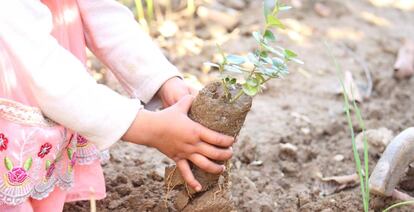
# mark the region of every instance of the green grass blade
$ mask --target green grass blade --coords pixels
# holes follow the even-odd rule
[[[355,108],[357,118],[360,126],[362,130],[363,136],[364,159],[365,177],[365,190],[367,191],[366,196],[367,202],[369,202],[370,195],[369,190],[369,148],[367,139],[366,132],[365,124],[363,120],[362,115],[358,106],[357,105],[355,99],[353,102],[354,110]]]
[[[394,204],[395,205],[392,205],[381,212],[387,212],[392,209],[398,207],[407,205],[414,204],[414,200],[409,200],[411,201],[406,201]]]
[[[145,21],[145,16],[143,7],[142,0],[135,0],[135,3],[138,19],[141,23],[144,19]]]
[[[153,0],[146,0],[147,12],[149,24],[152,20],[153,22],[154,14]]]
[[[353,125],[350,112],[350,105],[348,95],[346,92],[345,88],[344,83],[341,76],[343,72],[336,59],[333,55],[329,46],[326,42],[324,42],[326,47],[327,47],[329,55],[335,66],[336,72],[340,82],[343,93],[344,102],[346,117],[351,134],[351,138],[353,154],[355,161],[356,166],[358,175],[360,180],[361,195],[362,195],[364,211],[368,212],[369,208],[369,198],[367,198],[367,194],[369,191],[365,185],[366,185],[366,181],[364,178],[362,171],[361,161],[356,146],[355,137],[355,133],[353,127]],[[368,175],[368,172],[364,174]]]

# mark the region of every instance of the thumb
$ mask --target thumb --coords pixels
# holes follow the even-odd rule
[[[191,106],[194,99],[194,96],[190,95],[185,95],[184,97],[179,100],[176,104],[176,105],[180,111],[185,112],[183,113],[187,113],[189,110]]]

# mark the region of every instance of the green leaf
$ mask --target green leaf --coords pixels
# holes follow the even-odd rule
[[[228,55],[226,58],[226,59],[229,63],[239,65],[245,63],[245,58],[241,56],[235,55]]]
[[[259,73],[256,73],[255,76],[256,78],[259,82],[261,84],[265,81],[264,77]]]
[[[274,54],[278,55],[280,57],[284,57],[284,54],[281,52],[268,45],[264,44],[263,43],[263,47],[267,50]]]
[[[203,64],[207,66],[219,68],[220,66],[218,64],[210,62],[206,62]]]
[[[31,156],[30,158],[27,159],[24,164],[23,168],[27,171],[29,171],[32,165],[33,160]]]
[[[267,64],[273,64],[272,59],[269,57],[261,57],[261,60]]]
[[[246,95],[253,96],[255,96],[258,92],[259,88],[258,90],[258,87],[254,87],[249,85],[248,83],[244,83],[242,87],[243,91]]]
[[[286,66],[285,61],[282,60],[282,59],[275,57],[276,58],[272,58],[272,63],[274,67],[279,67]]]
[[[260,57],[268,57],[268,51],[264,50],[265,51],[262,51],[259,53]]]
[[[250,62],[257,66],[261,65],[260,64],[260,63],[257,56],[256,55],[252,53],[248,53],[247,57]]]
[[[5,157],[4,160],[5,167],[6,167],[8,171],[9,169],[9,171],[13,169],[13,164],[11,160],[7,157]]]
[[[266,76],[273,78],[277,76],[278,74],[278,70],[273,68],[260,67],[258,70],[260,73]]]
[[[259,85],[259,81],[255,78],[249,78],[246,82],[249,86],[253,87],[257,87]]]
[[[275,26],[279,28],[284,29],[286,28],[282,22],[277,18],[272,15],[268,15],[267,18],[267,24],[270,26]]]
[[[269,41],[275,41],[276,39],[276,38],[271,30],[266,30],[263,37]]]
[[[263,38],[260,32],[256,31],[255,30],[252,34],[252,35],[254,38],[258,43],[262,43],[263,39]]]
[[[281,66],[273,67],[272,67],[277,73],[278,76],[285,75],[289,73],[288,68],[286,65],[279,65]]]
[[[288,49],[285,49],[284,51],[284,55],[286,59],[289,59],[297,57],[298,55],[294,52]]]
[[[68,148],[67,151],[68,158],[71,160],[73,155],[73,150],[70,148]]]
[[[242,69],[241,71],[240,68],[238,66],[230,65],[225,65],[224,68],[225,71],[231,72],[239,74],[243,73]]]
[[[50,168],[49,167],[51,166],[51,161],[50,160],[46,160],[45,167],[46,170]]]

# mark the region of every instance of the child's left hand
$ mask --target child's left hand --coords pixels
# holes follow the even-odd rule
[[[164,108],[172,105],[179,101],[181,98],[187,95],[195,95],[199,92],[196,89],[192,88],[186,84],[183,80],[177,77],[175,77],[166,81],[159,90],[157,94],[157,95],[161,100]]]

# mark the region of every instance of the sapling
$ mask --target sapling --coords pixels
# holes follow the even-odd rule
[[[292,62],[303,63],[297,59],[297,54],[292,51],[279,46],[270,45],[276,41],[276,37],[272,30],[277,28],[282,29],[286,28],[283,24],[277,17],[280,11],[285,11],[291,7],[283,5],[277,0],[270,1],[264,1],[264,5],[265,25],[262,31],[253,32],[252,36],[257,43],[257,48],[245,56],[232,54],[226,54],[218,45],[218,50],[221,56],[221,61],[215,63],[209,62],[205,63],[219,70],[220,74],[220,81],[208,84],[199,92],[190,109],[189,113],[189,117],[195,121],[211,129],[221,133],[235,137],[237,136],[251,107],[252,101],[252,97],[259,93],[262,89],[263,85],[271,79],[280,78],[289,73],[287,63]],[[175,197],[174,202],[176,209],[180,211],[230,211],[234,209],[229,190],[230,183],[229,178],[230,161],[222,161],[221,163],[226,165],[226,171],[220,175],[211,174],[207,173],[192,164],[191,166],[194,176],[199,181],[202,186],[202,190],[198,192],[187,186],[180,174],[174,166],[166,167],[165,180],[168,192],[175,188],[181,190]]]

